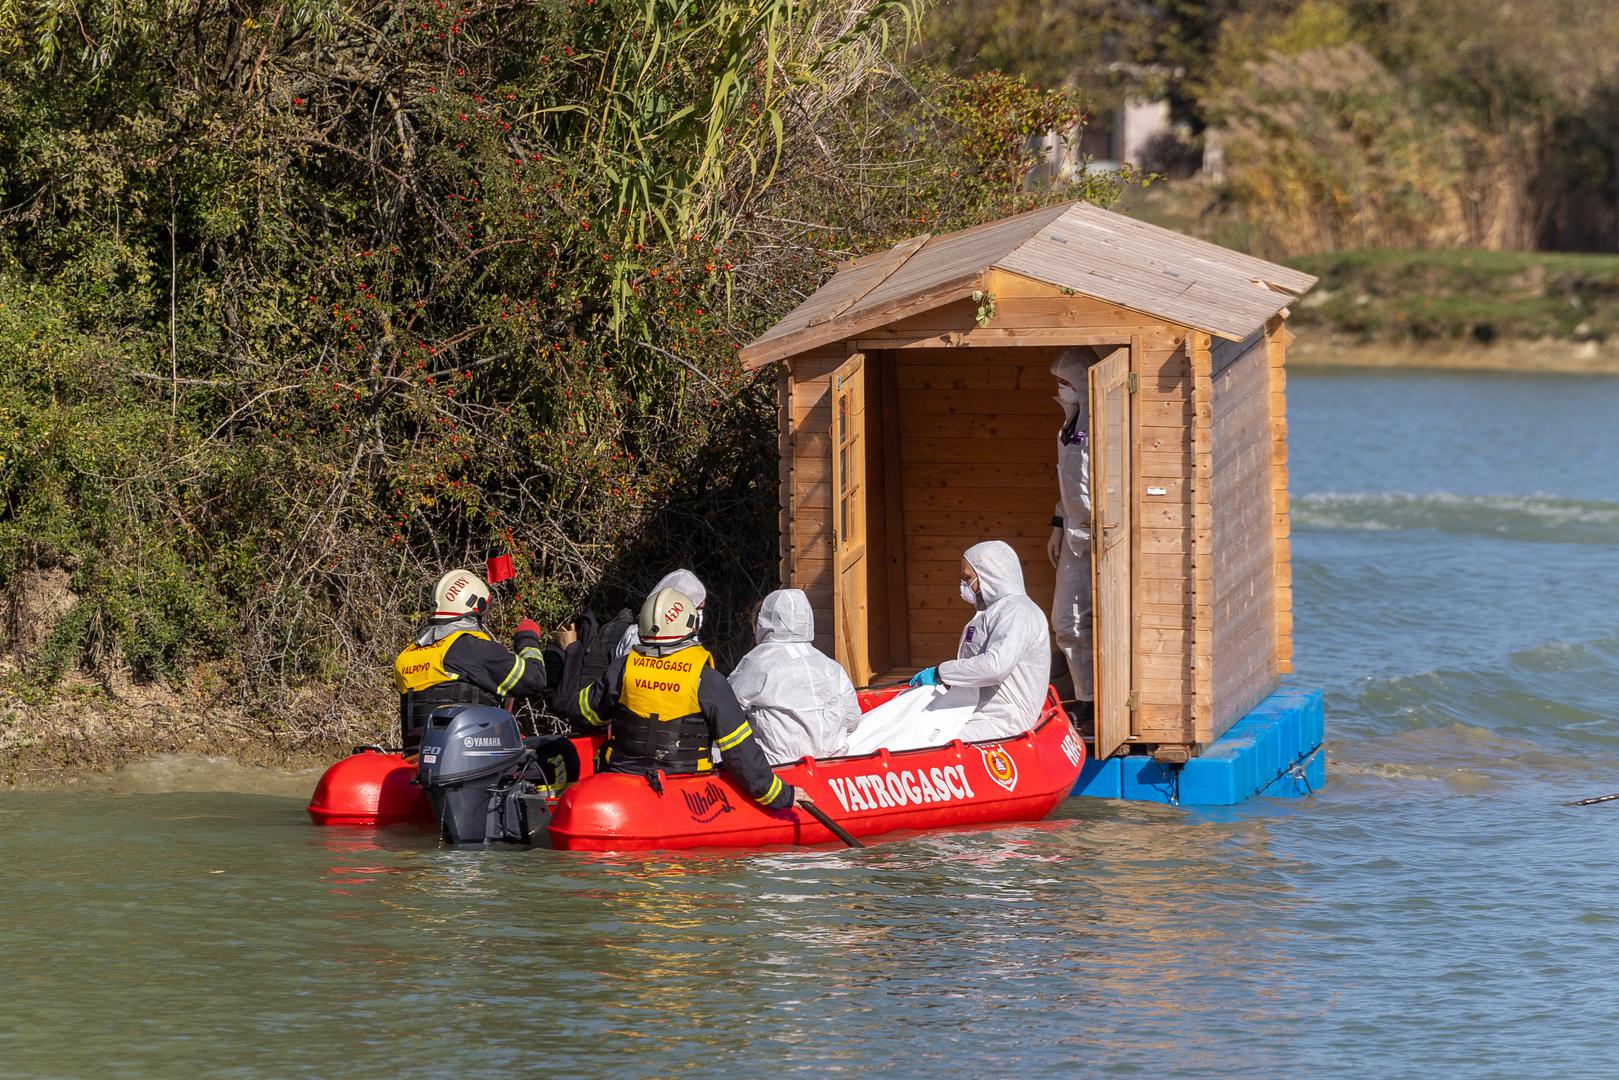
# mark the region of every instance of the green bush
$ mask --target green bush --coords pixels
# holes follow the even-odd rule
[[[405,3],[364,12],[316,0],[253,11],[209,0],[149,7],[42,10],[30,41],[0,47],[0,392],[0,585],[37,566],[68,566],[79,605],[54,631],[37,669],[48,677],[74,661],[166,677],[208,657],[239,660],[246,690],[269,693],[289,678],[375,686],[438,572],[507,547],[520,570],[503,614],[561,618],[582,602],[624,603],[676,562],[694,566],[725,600],[716,627],[722,648],[749,639],[737,613],[774,583],[774,382],[739,370],[734,349],[813,289],[833,259],[1061,197],[1113,198],[1117,183],[1088,179],[1031,193],[1028,134],[1080,109],[1079,95],[895,67],[916,11],[901,3],[636,2]]]

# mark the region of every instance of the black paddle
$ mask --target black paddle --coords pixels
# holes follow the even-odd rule
[[[797,805],[805,810],[849,848],[862,848],[867,846],[854,837],[812,802],[807,796],[799,795],[795,801]]]
[[[1612,794],[1575,801],[1567,804],[1571,806],[1581,806],[1597,804],[1615,800],[1619,800],[1619,793]]]

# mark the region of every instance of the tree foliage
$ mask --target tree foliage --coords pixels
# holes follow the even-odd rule
[[[1425,237],[1430,243],[1454,246],[1468,242],[1469,189],[1457,182],[1464,175],[1468,149],[1445,115],[1428,106],[1359,45],[1352,44],[1250,60],[1245,79],[1218,99],[1219,135],[1226,154],[1227,192],[1241,206],[1262,208],[1266,239],[1291,251],[1406,245],[1412,237]]]
[[[1231,195],[1260,222],[1272,248],[1283,252],[1316,251],[1342,245],[1469,246],[1499,249],[1613,248],[1619,238],[1619,124],[1610,106],[1619,90],[1619,62],[1595,42],[1610,40],[1619,27],[1612,6],[1577,0],[1507,6],[1487,0],[1394,0],[1375,4],[1350,0],[1306,0],[1288,17],[1231,37],[1252,44],[1246,55],[1232,48],[1220,91],[1207,102],[1230,156]]]
[[[1113,198],[1117,183],[1092,177],[1034,189],[1028,133],[1083,109],[1077,92],[1041,93],[1014,79],[963,79],[897,63],[917,18],[906,1],[410,0],[370,4],[315,0],[44,0],[0,6],[0,413],[0,581],[16,590],[41,568],[67,567],[79,604],[55,629],[49,656],[159,677],[212,657],[233,660],[253,693],[310,678],[371,693],[438,571],[509,547],[520,571],[505,614],[561,618],[582,602],[623,603],[678,561],[713,579],[720,642],[741,640],[740,610],[774,584],[774,385],[743,374],[733,350],[815,287],[831,260],[1060,197]]]
[[[1619,103],[1619,8],[1607,0],[1548,0],[1542,3],[1503,3],[1499,0],[1010,0],[993,8],[947,0],[927,31],[927,49],[961,64],[1019,72],[1051,84],[1074,80],[1106,90],[1108,105],[1125,96],[1164,97],[1183,130],[1224,154],[1231,184],[1218,190],[1271,254],[1321,250],[1334,244],[1614,250],[1619,247]]]

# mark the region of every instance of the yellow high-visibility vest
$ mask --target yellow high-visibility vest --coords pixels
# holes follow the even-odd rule
[[[702,646],[693,645],[661,658],[632,651],[627,656],[618,705],[634,719],[626,718],[633,725],[679,724],[691,730],[682,738],[703,738],[707,730],[698,693],[704,668],[713,666],[713,656]],[[714,767],[707,752],[697,752],[689,766],[704,773]],[[622,719],[615,735],[620,738],[626,736]]]
[[[703,669],[713,665],[713,657],[703,646],[695,645],[665,657],[647,656],[634,651],[627,654],[619,703],[629,711],[643,718],[671,721],[700,714],[699,685]]]
[[[425,646],[411,645],[401,652],[395,662],[396,687],[400,693],[419,692],[445,682],[458,680],[460,676],[445,669],[444,662],[448,651],[452,644],[464,634],[483,640],[492,640],[489,635],[478,631],[457,631],[438,641]]]

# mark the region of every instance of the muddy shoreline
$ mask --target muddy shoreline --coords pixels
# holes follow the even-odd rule
[[[133,790],[247,790],[239,782],[217,783],[204,780],[205,765],[214,765],[234,776],[248,772],[305,777],[310,791],[320,769],[345,756],[366,740],[341,740],[325,745],[286,746],[278,740],[148,737],[151,732],[133,726],[112,736],[110,742],[97,742],[88,737],[67,739],[48,749],[17,751],[0,773],[0,790],[27,790],[82,786],[126,788]],[[177,762],[191,779],[179,784],[137,783],[128,778],[173,770],[169,762]]]
[[[217,670],[203,669],[182,686],[119,680],[109,685],[74,674],[47,690],[31,687],[14,663],[0,662],[0,788],[58,787],[83,783],[100,784],[133,765],[175,755],[228,762],[241,768],[299,771],[320,767],[348,754],[354,746],[388,738],[394,724],[395,702],[381,700],[382,687],[364,697],[381,702],[376,708],[356,707],[356,686],[339,690],[306,686],[292,691],[280,709],[257,708],[220,687]]]

